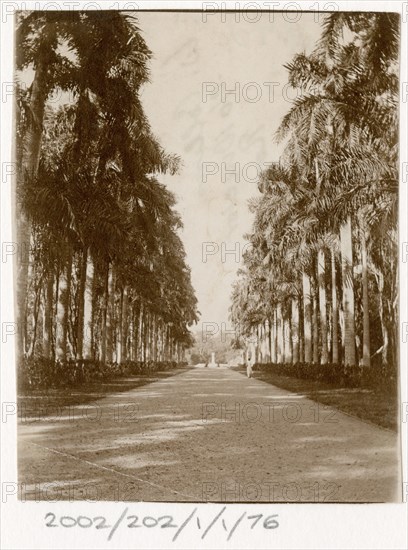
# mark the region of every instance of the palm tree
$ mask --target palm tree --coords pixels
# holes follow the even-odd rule
[[[389,318],[395,320],[396,289],[395,277],[389,277],[390,285],[385,283],[384,273],[395,263],[394,247],[397,177],[397,104],[398,18],[392,14],[330,14],[325,20],[322,37],[311,55],[300,54],[288,65],[290,85],[303,88],[303,94],[284,118],[277,133],[278,140],[288,139],[280,163],[282,175],[272,171],[260,180],[260,190],[265,196],[252,204],[255,216],[253,244],[256,249],[252,256],[265,262],[275,286],[275,304],[281,310],[286,298],[276,294],[278,288],[296,280],[285,269],[288,259],[296,257],[301,269],[303,293],[303,337],[299,350],[307,362],[320,360],[322,364],[328,362],[330,341],[332,362],[339,361],[338,322],[342,319],[344,349],[343,364],[356,365],[356,325],[363,335],[362,363],[367,367],[370,363],[370,289],[373,284],[369,273],[375,274],[378,292],[378,309],[384,345],[375,353],[382,352],[384,365],[387,361],[390,334],[395,332],[387,322],[386,309]],[[259,275],[250,263],[245,262],[248,268],[244,273],[247,289]],[[338,241],[341,255],[341,292],[338,291],[337,258]],[[331,293],[327,293],[326,266],[328,253],[331,267]],[[357,260],[361,262],[362,312],[355,296],[360,296]],[[387,257],[383,243],[385,235],[392,247]],[[367,246],[375,232],[379,246]],[[264,301],[269,299],[266,285],[260,287]],[[271,181],[271,193],[264,192]],[[379,119],[386,131],[379,130]],[[292,332],[295,323],[288,319]],[[341,311],[339,307],[338,294],[341,294]],[[329,308],[331,313],[329,326],[327,322]],[[296,320],[296,305],[292,314]]]
[[[187,326],[197,321],[196,302],[182,244],[176,233],[182,224],[174,209],[175,199],[152,174],[177,170],[178,158],[165,152],[152,134],[139,99],[140,86],[147,81],[147,62],[151,55],[131,17],[115,12],[107,12],[103,17],[92,12],[75,12],[75,26],[62,15],[52,31],[50,21],[35,14],[22,15],[19,44],[23,54],[20,69],[34,63],[37,68],[33,82],[42,89],[43,109],[41,132],[36,127],[37,145],[41,140],[36,177],[26,178],[19,187],[25,212],[38,230],[33,238],[44,254],[44,263],[31,262],[32,278],[41,268],[44,272],[41,279],[47,281],[44,295],[44,353],[50,356],[54,338],[57,359],[65,360],[68,354],[78,357],[112,359],[114,342],[119,345],[119,359],[123,361],[136,350],[142,338],[146,338],[145,351],[157,359],[159,352],[153,338],[163,325],[162,341],[178,349],[178,356],[182,357],[182,348],[192,343]],[[46,107],[47,93],[57,86],[74,90],[77,101],[54,112]],[[48,81],[41,84],[41,56],[35,46],[42,41],[46,42],[48,55],[53,55],[54,64],[48,63]],[[59,54],[57,46],[62,40],[73,53],[76,61],[66,64]],[[29,129],[22,135],[29,136],[32,127],[21,116],[21,126]],[[37,87],[33,86],[27,101],[34,100]],[[46,252],[48,242],[56,242],[51,254]],[[34,146],[29,145],[27,159],[33,157]],[[55,318],[56,330],[52,331],[51,317]]]

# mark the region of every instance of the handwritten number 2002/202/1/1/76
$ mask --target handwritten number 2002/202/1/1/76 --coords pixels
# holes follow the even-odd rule
[[[83,528],[110,529],[108,540],[110,540],[120,524],[125,521],[125,526],[130,529],[143,527],[148,528],[153,528],[158,527],[162,529],[171,528],[178,530],[173,537],[173,542],[177,538],[185,527],[193,520],[193,516],[195,516],[197,529],[202,532],[201,538],[203,539],[214,525],[219,522],[230,539],[240,523],[246,518],[250,523],[246,525],[251,529],[254,529],[256,525],[261,525],[265,529],[275,529],[279,527],[278,514],[269,515],[259,514],[249,515],[245,512],[238,517],[232,524],[229,520],[230,528],[227,527],[226,520],[221,518],[227,507],[224,507],[210,522],[202,525],[199,516],[196,514],[197,508],[179,525],[174,522],[174,517],[170,515],[164,515],[156,518],[151,516],[146,516],[142,517],[134,515],[127,515],[128,509],[125,510],[113,525],[107,523],[107,518],[103,516],[97,516],[92,518],[87,516],[80,516],[76,517],[68,516],[60,516],[59,518],[53,513],[47,513],[45,517],[47,527],[58,527],[71,528],[76,527]]]

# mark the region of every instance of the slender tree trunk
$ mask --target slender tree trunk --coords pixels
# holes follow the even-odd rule
[[[174,353],[174,339],[171,335],[170,337],[170,341],[171,359],[173,361],[175,360]]]
[[[113,362],[114,339],[113,335],[114,327],[115,297],[115,288],[116,282],[115,269],[115,265],[112,263],[108,265],[108,298],[106,322],[106,358],[107,362]]]
[[[310,278],[304,271],[302,274],[303,300],[304,318],[303,326],[304,324],[304,362],[308,363],[312,363],[312,315],[311,292]]]
[[[258,324],[256,330],[257,331],[258,353],[257,362],[259,363],[263,363],[263,337],[262,324]]]
[[[327,305],[326,294],[325,271],[325,253],[321,248],[318,253],[318,275],[319,297],[320,319],[321,352],[321,364],[326,365],[328,362],[328,344],[327,321]]]
[[[298,299],[298,303],[299,325],[298,331],[299,345],[299,362],[302,363],[304,362],[304,333],[303,304],[303,292],[302,292]]]
[[[86,273],[88,252],[87,247],[83,247],[82,256],[80,260],[80,273],[78,293],[78,309],[77,332],[77,355],[76,353],[78,359],[83,359],[83,352],[84,330],[84,309],[85,299],[86,277]]]
[[[291,328],[292,338],[293,360],[293,364],[299,363],[299,311],[298,302],[297,298],[292,298],[291,303],[291,311],[292,319]]]
[[[255,345],[255,363],[261,363],[262,361],[262,343],[261,339],[260,326],[256,324],[255,333],[255,340],[256,344]]]
[[[340,237],[342,264],[343,303],[344,319],[344,364],[352,366],[356,364],[355,343],[355,325],[353,275],[352,231],[351,217],[348,217],[347,221],[340,227]]]
[[[265,331],[266,353],[265,362],[268,363],[271,361],[271,329],[269,319],[266,319],[265,324]]]
[[[155,361],[155,326],[154,313],[151,313],[150,318],[150,338],[149,342],[150,350],[150,359],[151,361]]]
[[[43,344],[43,354],[46,359],[50,359],[52,354],[52,329],[53,307],[53,270],[49,269],[46,276],[45,296],[44,305],[44,321]]]
[[[265,323],[264,321],[261,325],[262,343],[262,362],[267,364],[268,360],[268,342],[266,328]]]
[[[153,323],[154,329],[154,361],[157,362],[160,360],[160,335],[159,337],[160,331],[160,323],[158,313],[157,315],[155,312],[153,321],[155,322]]]
[[[318,311],[318,294],[317,289],[315,284],[313,284],[312,297],[312,332],[313,350],[312,355],[313,353],[313,363],[319,363],[319,334]]]
[[[38,317],[41,304],[41,290],[42,282],[41,280],[35,291],[35,296],[33,308],[33,324],[31,334],[32,332],[30,347],[28,354],[29,357],[33,357],[35,353],[35,349],[37,338]]]
[[[277,363],[280,364],[283,362],[284,344],[284,327],[282,313],[282,307],[280,303],[278,303],[277,308]]]
[[[138,356],[137,360],[142,362],[143,358],[143,345],[144,339],[143,341],[144,321],[144,308],[142,300],[140,304],[139,319],[139,324],[138,345]]]
[[[256,335],[254,330],[252,326],[251,331],[251,354],[253,362],[256,363],[257,361],[257,346]]]
[[[361,248],[362,276],[363,304],[363,355],[362,362],[363,366],[369,367],[371,363],[370,346],[370,332],[369,309],[368,280],[366,237],[365,230],[363,227],[360,232],[361,238],[360,240]]]
[[[171,332],[170,325],[167,325],[166,344],[167,361],[171,361],[172,360],[171,356],[171,352],[170,345],[171,345],[170,332]]]
[[[149,312],[148,319],[148,360],[151,361],[153,360],[153,337],[152,322],[153,314]]]
[[[127,361],[128,349],[127,343],[128,333],[128,301],[129,303],[128,296],[128,285],[125,285],[123,289],[122,300],[122,312],[121,319],[122,323],[121,336],[121,351],[122,349],[121,358],[121,362]]]
[[[386,366],[388,362],[388,355],[389,339],[388,330],[385,322],[384,315],[384,300],[383,296],[384,284],[384,276],[380,270],[375,270],[376,277],[378,290],[379,310],[379,315],[381,327],[383,343],[382,348],[381,346],[382,365]]]
[[[93,304],[94,276],[94,264],[90,255],[88,253],[86,263],[86,276],[85,281],[84,304],[84,320],[83,327],[84,325],[83,344],[83,355],[85,359],[92,359],[93,357]]]
[[[291,329],[291,322],[289,316],[285,316],[283,319],[284,329],[284,362],[288,364],[292,364],[293,354],[292,342]]]
[[[273,314],[271,332],[271,362],[275,364],[276,362],[277,364],[277,314],[276,307],[274,307],[273,310]]]
[[[147,362],[148,358],[148,323],[149,325],[148,312],[146,311],[144,312],[143,329],[143,362]]]
[[[396,264],[395,266],[392,255],[391,273],[394,273],[393,282],[391,286],[391,301],[390,305],[391,309],[390,316],[390,320],[392,329],[391,334],[391,364],[398,367],[400,342],[399,337],[399,326],[398,307],[399,285],[399,271],[398,258],[396,254],[395,258]]]
[[[336,268],[335,253],[333,249],[331,251],[331,279],[332,301],[332,363],[337,364],[339,361],[339,352],[338,345],[339,341],[338,326],[338,311],[337,296],[336,273]]]
[[[168,349],[168,328],[169,328],[167,324],[165,324],[164,331],[164,360],[167,361],[169,360]]]
[[[31,87],[29,110],[31,114],[31,121],[26,131],[23,146],[23,157],[22,176],[23,184],[36,178],[39,166],[45,104],[48,95],[47,76],[48,65],[47,60],[46,46],[43,42],[41,54],[37,56],[34,78]],[[25,343],[24,339],[26,304],[28,281],[28,273],[30,258],[31,223],[25,212],[19,207],[17,214],[19,247],[21,252],[19,258],[17,303],[18,317],[18,354],[25,354]]]
[[[72,263],[72,253],[68,251],[68,257],[64,267],[61,270],[59,284],[59,295],[57,309],[57,320],[56,343],[56,359],[60,361],[66,361],[67,357],[67,345],[68,323],[69,312],[70,294]]]
[[[54,290],[54,299],[53,322],[53,330],[54,338],[52,342],[53,348],[52,354],[55,359],[56,357],[56,344],[57,324],[58,312],[59,290],[59,285],[60,281],[61,269],[58,265],[56,272],[56,276]]]
[[[119,312],[117,326],[117,331],[116,352],[116,361],[119,365],[122,361],[123,345],[123,287],[120,290],[120,295],[118,311]]]
[[[139,338],[138,340],[139,328],[139,308],[137,303],[135,300],[133,308],[133,332],[132,349],[133,347],[132,356],[132,361],[137,361],[138,359],[138,344]]]
[[[165,361],[164,348],[164,343],[165,327],[163,319],[161,317],[160,322],[160,360],[161,362]]]
[[[158,362],[162,362],[162,321],[161,317],[157,316],[157,358]]]
[[[104,290],[103,297],[102,316],[101,339],[101,359],[102,363],[106,363],[107,353],[107,312],[109,305],[109,262],[107,262],[104,275]]]
[[[153,361],[157,362],[157,330],[156,315],[157,314],[153,313],[151,322],[152,326],[152,357]]]

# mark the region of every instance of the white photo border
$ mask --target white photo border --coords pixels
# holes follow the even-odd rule
[[[408,363],[408,189],[408,115],[408,69],[407,62],[408,40],[408,2],[384,1],[334,1],[262,2],[248,2],[142,1],[132,2],[115,0],[89,1],[6,1],[1,2],[1,209],[1,231],[2,251],[1,274],[1,319],[2,333],[1,356],[1,390],[2,412],[1,437],[2,527],[1,544],[6,549],[113,548],[259,548],[306,549],[377,548],[398,549],[407,548],[408,489],[407,462],[408,379],[406,367]],[[219,504],[208,504],[84,502],[20,502],[6,486],[17,482],[17,415],[9,414],[16,400],[15,361],[15,339],[6,337],[14,320],[14,300],[15,282],[12,263],[3,260],[4,243],[13,242],[12,187],[12,90],[14,63],[14,14],[16,10],[44,9],[53,10],[61,9],[188,10],[214,9],[217,5],[224,9],[291,11],[295,10],[310,11],[378,11],[399,12],[401,17],[400,169],[399,219],[400,241],[400,353],[401,377],[401,431],[403,475],[403,504],[227,504],[226,512],[232,524],[245,511],[249,514],[279,515],[280,528],[272,531],[246,528],[229,541],[216,535],[214,530],[203,540],[199,531],[189,528],[172,543],[173,532],[164,530],[135,531],[135,535],[119,529],[111,541],[107,541],[106,532],[83,529],[50,529],[45,526],[44,517],[50,512],[60,515],[105,515],[114,523],[127,507],[133,514],[154,516],[172,514],[181,524],[196,507],[203,522],[209,523],[224,506]]]

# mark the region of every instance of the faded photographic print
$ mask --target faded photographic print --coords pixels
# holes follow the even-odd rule
[[[18,447],[18,500],[35,502],[302,503],[400,503],[404,500],[401,466],[399,322],[399,156],[400,14],[368,11],[93,10],[73,11],[21,10],[15,13],[14,203],[15,243],[7,243],[6,256],[14,263],[16,286],[16,327],[8,330],[16,340],[16,411]],[[226,538],[243,528],[277,530],[280,518],[265,514],[259,523],[242,516],[236,524],[217,516],[208,528],[192,505],[190,521],[201,538],[210,528]],[[182,529],[172,516],[137,518],[125,509],[122,526],[133,527]],[[49,526],[104,528],[101,518],[51,517]]]

